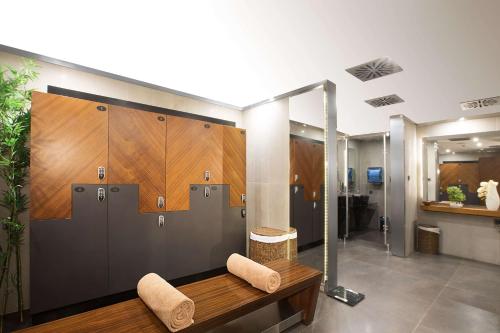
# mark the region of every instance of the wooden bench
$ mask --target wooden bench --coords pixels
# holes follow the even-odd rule
[[[224,324],[272,303],[279,301],[287,302],[295,311],[302,311],[302,322],[307,325],[313,321],[322,276],[321,272],[298,263],[285,260],[281,260],[265,264],[281,274],[281,285],[278,291],[272,294],[268,294],[252,287],[246,282],[231,274],[225,274],[179,287],[179,290],[194,301],[195,305],[194,324],[182,331],[186,333],[206,331]],[[36,332],[127,332],[169,332],[166,327],[146,306],[140,298],[130,300],[43,324],[18,331],[27,333]]]

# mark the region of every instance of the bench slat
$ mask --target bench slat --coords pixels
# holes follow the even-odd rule
[[[193,300],[195,304],[194,324],[181,332],[203,332],[209,329],[223,324],[277,301],[285,299],[307,289],[313,291],[319,289],[322,273],[312,268],[285,260],[265,264],[281,274],[281,286],[274,294],[268,294],[252,287],[246,282],[231,274],[225,274],[179,287],[180,291]],[[146,306],[140,298],[130,300],[29,328],[19,331],[24,333],[67,332],[168,332],[167,328]]]

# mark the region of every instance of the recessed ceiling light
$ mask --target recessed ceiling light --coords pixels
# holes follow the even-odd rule
[[[307,126],[304,122],[303,127],[307,127]]]
[[[472,140],[474,141],[472,142],[478,142],[479,140],[479,138],[478,137],[474,137]]]
[[[478,147],[482,147],[483,144],[481,142],[477,142],[476,145]]]
[[[450,153],[452,151],[450,149],[446,149],[446,153]]]
[[[385,133],[386,137],[390,137],[390,132],[387,132]]]
[[[452,152],[453,155],[455,155],[455,152]]]
[[[305,133],[305,130],[301,130],[301,133]]]
[[[465,119],[465,117],[462,117],[457,120],[459,121],[464,121]]]

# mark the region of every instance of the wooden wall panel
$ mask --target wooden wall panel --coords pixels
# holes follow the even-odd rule
[[[324,144],[314,143],[312,145],[313,155],[313,160],[312,158],[313,165],[313,178],[312,182],[313,188],[312,187],[313,193],[313,200],[321,200],[321,185],[324,185]]]
[[[166,206],[158,207],[158,196],[165,198],[166,176],[166,115],[116,106],[109,106],[109,175],[108,180],[109,184],[139,184],[139,213],[166,211]]]
[[[500,156],[495,156],[493,157],[487,157],[479,159],[479,177],[480,182],[492,180],[499,182],[500,180]]]
[[[108,116],[107,105],[89,101],[49,94],[34,92],[32,101],[31,140],[31,165],[30,172],[31,184],[30,207],[30,216],[31,220],[50,219],[71,219],[71,184],[78,183],[92,184],[107,183],[106,177],[102,182],[98,178],[97,168],[103,165],[107,170],[108,150]],[[97,107],[106,107],[105,111],[99,111]]]
[[[245,203],[241,201],[241,196],[246,193],[246,134],[244,130],[237,128],[227,126],[223,126],[223,184],[230,184],[230,207],[245,206]]]
[[[191,119],[172,116],[167,116],[166,174],[167,172],[166,191],[166,195],[167,211],[185,210],[189,210],[189,190],[190,184],[222,184],[223,180],[223,127],[219,125]],[[210,171],[211,176],[209,181],[204,180],[204,175],[205,171]]]
[[[474,163],[444,163],[439,165],[440,173],[439,177],[440,181],[440,191],[446,192],[447,187],[451,185],[461,184],[468,185],[469,193],[474,193],[476,192],[480,182],[479,175],[479,168],[478,163],[472,162]]]

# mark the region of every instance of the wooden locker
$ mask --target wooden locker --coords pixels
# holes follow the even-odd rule
[[[312,182],[313,188],[313,200],[317,201],[322,198],[321,193],[321,186],[324,185],[324,144],[317,143],[313,143],[312,146],[313,154],[312,152],[313,158],[312,157],[313,169]]]
[[[116,106],[109,106],[109,171],[108,184],[139,184],[139,213],[166,211],[165,200],[166,164],[165,160],[166,148],[166,115]]]
[[[189,210],[189,196],[191,184],[222,184],[223,180],[223,126],[221,125],[181,117],[171,116],[167,116],[166,173],[167,173],[166,190],[166,201],[167,211]],[[209,176],[207,180],[204,176]]]
[[[223,126],[223,183],[229,185],[230,191],[230,207],[236,207],[245,206],[245,200],[241,197],[246,194],[246,135],[245,130],[233,127]]]
[[[103,167],[107,170],[108,150],[108,105],[90,101],[50,94],[34,92],[32,100],[31,139],[31,162],[30,175],[31,181],[30,216],[32,220],[55,219],[70,219],[72,214],[71,209],[71,184],[94,184],[107,183],[106,178],[98,179],[98,168]]]
[[[295,160],[294,163],[295,171],[294,178],[295,184],[301,184],[304,186],[304,190],[305,200],[310,201],[314,199],[313,196],[313,143],[307,140],[294,140],[294,156]]]

